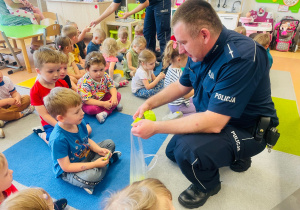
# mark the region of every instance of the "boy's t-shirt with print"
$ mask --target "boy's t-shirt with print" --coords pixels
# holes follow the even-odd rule
[[[81,162],[86,158],[90,151],[90,146],[88,142],[89,137],[88,136],[88,132],[86,126],[86,124],[83,119],[82,121],[78,126],[78,133],[72,133],[65,130],[58,125],[58,122],[55,126],[50,136],[49,142],[49,146],[51,150],[51,154],[53,162],[53,170],[57,178],[64,172],[58,163],[58,159],[64,158],[68,156],[71,163]]]
[[[39,80],[37,80],[31,89],[30,92],[31,105],[35,106],[39,106],[44,105],[44,103],[43,98],[49,94],[51,90],[51,89],[45,87],[40,84]],[[69,88],[68,84],[64,80],[58,79],[55,84],[55,87],[62,87]],[[40,115],[42,126],[49,125],[46,121],[45,122],[41,116]]]
[[[0,84],[0,100],[8,98],[12,98],[11,97],[10,93],[16,90],[14,85],[10,79],[9,77],[5,76],[3,76],[3,79],[1,83]]]
[[[143,80],[147,79],[150,84],[152,80],[151,74],[152,76],[153,70],[147,71],[149,72],[145,71],[142,67],[139,67],[136,72],[134,78],[133,76],[131,85],[132,93],[136,93],[139,89],[145,88],[144,83],[143,85]]]

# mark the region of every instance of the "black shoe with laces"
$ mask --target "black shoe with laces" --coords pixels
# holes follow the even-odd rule
[[[236,172],[243,172],[248,170],[251,166],[251,158],[248,158],[244,159],[236,160],[235,162],[230,165],[231,170],[235,171]]]
[[[209,197],[214,195],[218,193],[220,191],[221,187],[221,183],[220,182],[217,186],[208,192],[205,193],[200,190],[196,185],[192,184],[184,191],[179,195],[178,200],[180,204],[186,208],[192,209],[193,208],[197,208],[205,204],[205,203]]]

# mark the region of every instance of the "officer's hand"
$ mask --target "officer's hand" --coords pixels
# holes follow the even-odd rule
[[[146,120],[141,120],[138,122],[133,124],[133,126],[131,130],[132,134],[138,137],[140,137],[144,139],[148,139],[149,138],[155,134],[155,123],[154,121]]]
[[[137,117],[138,117],[142,119],[143,117],[144,112],[148,110],[150,110],[150,107],[149,106],[146,102],[141,105],[133,116],[134,121]]]

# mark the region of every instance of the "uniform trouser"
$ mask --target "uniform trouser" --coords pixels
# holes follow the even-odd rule
[[[167,146],[166,151],[167,157],[178,164],[182,172],[190,182],[191,182],[204,192],[208,192],[218,185],[220,182],[219,168],[222,167],[231,165],[236,160],[247,158],[251,157],[263,151],[266,146],[265,139],[260,142],[255,140],[252,134],[248,131],[244,129],[231,126],[226,126],[219,134],[206,134],[202,133],[194,134],[176,135],[172,138]]]
[[[156,43],[156,31],[157,33],[157,39],[159,40],[161,53],[163,53],[167,42],[170,40],[171,32],[170,22],[171,8],[171,0],[163,0],[153,5],[148,6],[146,10],[146,14],[144,22],[144,31],[143,29],[144,36],[147,42],[147,48],[153,51],[154,52],[155,51]]]
[[[15,105],[9,105],[2,107],[0,107],[0,120],[9,121],[15,120],[20,118],[20,112],[26,109],[30,104],[30,96],[28,95],[22,95],[21,98],[21,106],[19,107]]]
[[[108,167],[108,165],[102,168],[96,168],[90,169],[75,173],[70,173],[64,172],[61,176],[62,179],[67,182],[73,185],[83,188],[94,188],[97,184],[101,182],[107,171]],[[97,144],[101,147],[109,150],[113,153],[115,150],[115,145],[113,141],[108,139],[103,141]],[[83,162],[92,162],[96,160],[101,157],[100,155],[92,151],[88,154],[87,158],[82,161]]]

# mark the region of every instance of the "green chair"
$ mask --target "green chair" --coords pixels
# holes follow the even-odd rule
[[[145,10],[145,9],[142,10],[134,14],[133,17],[135,19],[142,19],[142,15],[144,14]],[[135,9],[139,4],[133,3],[128,3],[128,11],[131,11]]]

